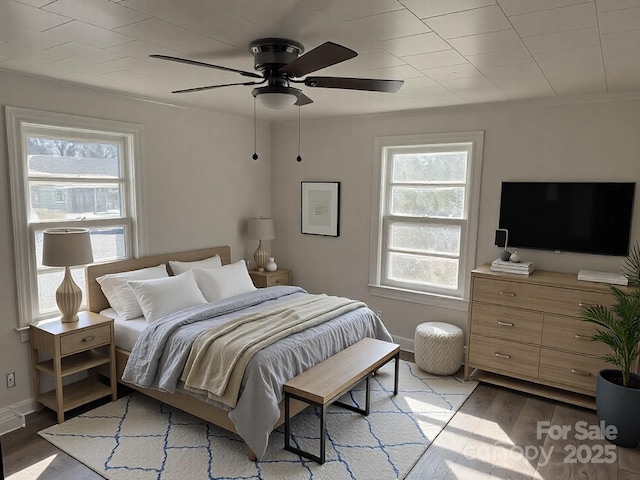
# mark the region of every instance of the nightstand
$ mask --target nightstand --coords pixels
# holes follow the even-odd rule
[[[117,399],[117,391],[113,319],[108,318],[92,312],[79,312],[77,322],[62,323],[58,320],[46,321],[31,325],[30,329],[31,337],[34,387],[37,411],[41,409],[43,405],[57,412],[58,423],[64,422],[64,415],[67,411],[103,397],[110,395],[113,402]],[[44,393],[40,393],[40,378],[42,372],[55,379],[55,389]],[[95,378],[94,368],[103,365],[109,369],[110,377],[108,386]],[[63,386],[63,378],[82,371],[87,371],[88,378]],[[50,358],[43,360],[39,359],[39,354]]]
[[[250,270],[249,273],[254,284],[258,288],[262,288],[280,285],[290,285],[290,270],[284,269],[277,269],[276,271],[270,272],[266,270],[262,272],[255,270]]]

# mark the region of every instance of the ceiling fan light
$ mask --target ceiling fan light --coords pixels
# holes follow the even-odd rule
[[[267,108],[275,110],[283,110],[295,104],[300,94],[300,90],[292,87],[284,86],[278,86],[268,85],[270,86],[261,87],[253,89],[252,93],[254,97],[257,97],[261,104]]]
[[[294,95],[289,93],[263,93],[258,96],[258,99],[263,106],[270,109],[277,110],[282,110],[294,105],[298,98]]]

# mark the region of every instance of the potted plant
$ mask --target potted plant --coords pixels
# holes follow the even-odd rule
[[[593,323],[597,326],[597,333],[593,335],[592,340],[603,342],[611,348],[612,352],[603,359],[619,368],[599,371],[596,390],[596,401],[598,420],[607,426],[614,425],[617,430],[617,436],[608,439],[614,444],[624,447],[634,447],[640,444],[640,417],[637,412],[640,407],[640,375],[634,373],[640,352],[640,246],[635,244],[623,265],[622,272],[628,279],[630,287],[624,290],[613,285],[610,286],[615,300],[611,306],[596,305],[585,307],[582,312],[582,318],[586,321]]]

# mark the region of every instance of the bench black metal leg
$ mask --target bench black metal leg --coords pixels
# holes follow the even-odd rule
[[[285,392],[284,404],[285,410],[285,437],[284,446],[285,450],[289,450],[290,446],[290,399],[289,395]]]
[[[398,394],[399,384],[399,374],[400,356],[399,351],[395,356],[395,370],[394,391],[394,396]]]
[[[284,449],[321,464],[325,463],[326,449],[326,416],[328,404],[324,405],[305,399],[296,395],[285,392],[285,396],[284,400],[285,404],[285,432]],[[305,451],[291,445],[290,440],[291,433],[290,414],[290,405],[289,407],[290,397],[318,407],[320,408],[320,456],[317,456]]]
[[[325,464],[326,442],[326,422],[327,404],[321,406],[320,429],[320,464]]]

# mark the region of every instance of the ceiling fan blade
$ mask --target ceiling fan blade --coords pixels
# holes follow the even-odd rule
[[[348,60],[357,56],[356,52],[344,46],[331,42],[326,42],[280,68],[277,72],[287,74],[294,77],[300,77],[323,68]]]
[[[149,56],[153,58],[165,60],[192,65],[201,66],[226,71],[238,73],[243,76],[254,78],[264,78],[260,75],[255,73],[212,64],[207,63],[203,62],[165,55],[154,54]]]
[[[207,90],[224,87],[241,85],[245,86],[254,85],[258,85],[264,83],[264,82],[249,82],[237,83],[223,84],[207,86],[198,87],[192,88],[173,91],[170,93],[185,93],[201,91]]]
[[[361,90],[382,92],[395,93],[402,87],[404,81],[400,80],[369,79],[363,78],[333,77],[319,77],[307,77],[304,81],[305,85],[311,87],[333,88],[342,89]]]
[[[298,96],[298,100],[294,103],[294,106],[303,106],[314,102],[312,100],[301,92],[300,92]]]

